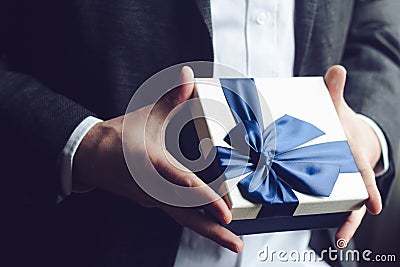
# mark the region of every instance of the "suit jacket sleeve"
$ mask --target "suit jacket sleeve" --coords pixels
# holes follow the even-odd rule
[[[385,133],[389,146],[390,167],[387,173],[377,179],[378,185],[384,200],[386,199],[394,176],[394,165],[398,159],[400,119],[400,22],[398,12],[400,5],[397,0],[375,1],[360,0],[355,2],[352,21],[342,62],[348,71],[345,96],[350,106],[356,111],[373,119]]]
[[[48,187],[45,181],[41,181],[42,177],[47,177],[50,171],[55,183],[58,177],[56,165],[59,155],[76,126],[86,117],[94,114],[80,105],[61,95],[56,93],[33,77],[25,74],[8,62],[8,41],[10,34],[17,34],[13,31],[12,12],[13,8],[8,0],[0,4],[0,120],[2,124],[0,135],[3,144],[1,156],[2,173],[11,186],[10,191],[23,185],[13,180],[29,175],[31,181],[36,179],[35,183],[28,180],[26,186],[34,185],[32,190]],[[56,193],[55,187],[52,193]]]

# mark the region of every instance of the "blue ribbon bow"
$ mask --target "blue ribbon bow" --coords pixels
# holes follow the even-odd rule
[[[303,144],[325,134],[319,129],[311,124],[288,115],[284,115],[264,130],[261,110],[255,85],[253,79],[220,79],[225,96],[229,105],[236,117],[237,124],[224,140],[231,145],[232,149],[224,147],[216,147],[218,166],[224,170],[224,174],[227,179],[235,178],[242,174],[246,174],[244,178],[239,182],[238,186],[243,197],[254,203],[264,204],[259,217],[283,215],[292,215],[298,204],[298,200],[293,190],[313,196],[330,196],[339,174],[344,173],[359,172],[347,141],[339,141],[324,143],[296,148]]]

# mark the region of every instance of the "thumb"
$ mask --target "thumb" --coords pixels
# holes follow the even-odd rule
[[[347,71],[346,70],[343,66],[339,65],[335,65],[335,66],[330,67],[325,75],[324,79],[330,95],[336,108],[345,103],[344,96],[343,98],[345,84],[346,80],[346,75]]]
[[[165,118],[175,107],[189,99],[192,95],[194,88],[194,74],[192,69],[188,66],[184,66],[181,70],[180,75],[180,86],[171,90],[164,95],[156,105],[155,109],[163,114],[161,117]]]

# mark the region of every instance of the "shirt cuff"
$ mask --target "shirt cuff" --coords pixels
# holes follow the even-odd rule
[[[385,137],[383,132],[380,128],[373,120],[366,116],[361,114],[357,114],[357,116],[369,125],[375,133],[379,141],[381,148],[382,153],[380,163],[381,161],[381,166],[377,171],[376,169],[375,175],[378,177],[386,173],[389,168],[389,154],[388,145]]]
[[[73,159],[78,147],[86,134],[93,126],[103,121],[99,119],[92,116],[89,116],[82,121],[75,129],[68,140],[60,156],[58,164],[60,169],[60,188],[59,192],[57,196],[57,203],[61,202],[65,197],[71,194],[72,190],[72,177]]]

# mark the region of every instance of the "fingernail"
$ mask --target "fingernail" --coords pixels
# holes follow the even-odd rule
[[[234,252],[239,253],[240,253],[243,247],[243,244],[239,238],[238,237],[239,241],[235,246]]]
[[[231,251],[232,251],[236,253],[239,253],[241,250],[241,246],[239,244],[235,244],[233,245],[229,248]]]
[[[224,213],[222,218],[222,222],[226,224],[229,224],[232,220],[232,215],[230,211],[225,213]]]

